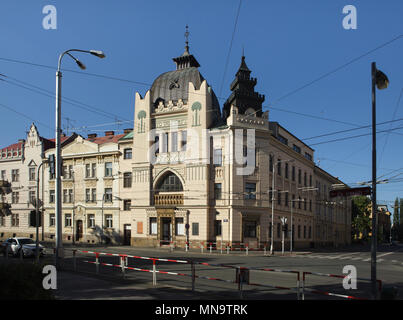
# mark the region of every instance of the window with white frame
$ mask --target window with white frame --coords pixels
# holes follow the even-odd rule
[[[95,228],[95,214],[88,214],[88,228]]]
[[[111,177],[112,175],[112,162],[106,162],[105,165],[105,177]]]
[[[105,222],[106,228],[112,228],[113,226],[113,218],[111,214],[107,214],[106,216],[105,214]]]
[[[151,217],[150,220],[150,231],[149,229],[150,235],[157,235],[157,218],[155,217]]]
[[[185,235],[184,220],[183,218],[176,218],[175,221],[175,227],[176,235],[181,236],[181,235]]]

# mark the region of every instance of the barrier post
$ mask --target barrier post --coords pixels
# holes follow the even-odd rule
[[[99,253],[96,253],[96,273],[99,274]]]
[[[210,255],[212,252],[212,243],[210,241]]]
[[[204,245],[203,241],[202,243],[201,241],[201,253],[203,253]]]
[[[186,242],[185,249],[187,253],[188,251],[188,242]]]
[[[192,283],[192,292],[194,292],[195,288],[195,266],[193,261],[191,261],[191,267]]]
[[[76,251],[77,250],[73,249],[73,270],[76,271],[77,271],[76,258]]]
[[[156,261],[157,260],[153,259],[153,285],[156,286]]]
[[[248,255],[248,245],[246,245],[246,255]]]
[[[123,278],[125,278],[125,256],[121,255],[120,258],[121,267]]]
[[[229,254],[229,245],[227,243],[227,254]]]
[[[222,242],[220,244],[220,253],[222,254],[223,253]]]

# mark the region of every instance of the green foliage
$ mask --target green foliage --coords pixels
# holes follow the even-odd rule
[[[370,212],[368,208],[371,202],[369,198],[365,196],[357,196],[352,198],[352,235],[358,235],[362,233],[364,240],[367,239],[371,226],[371,220],[369,217]]]
[[[50,300],[54,299],[52,292],[52,290],[44,290],[42,283],[45,274],[42,274],[43,266],[29,263],[3,263],[0,264],[0,300]]]

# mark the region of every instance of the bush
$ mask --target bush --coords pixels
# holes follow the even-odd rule
[[[42,283],[45,274],[42,273],[43,266],[29,263],[2,263],[0,266],[0,300],[47,300],[54,299],[52,291],[44,289]]]

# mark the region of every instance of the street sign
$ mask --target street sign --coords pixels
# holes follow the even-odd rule
[[[186,224],[185,227],[187,229],[189,229],[190,225],[189,227],[189,224]]]
[[[370,195],[371,193],[371,188],[369,187],[362,187],[358,188],[354,188],[344,189],[332,190],[329,192],[329,196],[332,197],[337,197],[341,196],[342,197],[353,196],[357,196]]]

